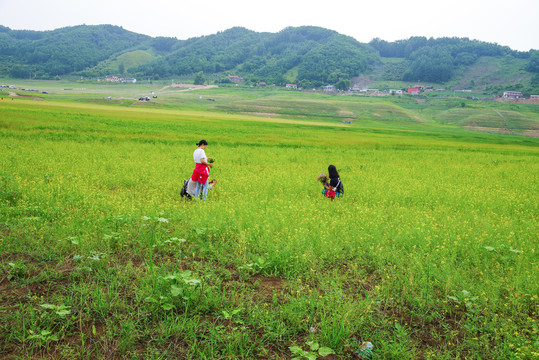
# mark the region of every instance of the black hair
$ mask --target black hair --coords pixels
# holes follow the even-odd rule
[[[207,141],[205,140],[201,140],[200,142],[195,145],[199,146],[204,145],[208,145]]]
[[[335,178],[339,178],[340,177],[335,166],[334,165],[330,165],[328,168],[328,174],[331,179]]]

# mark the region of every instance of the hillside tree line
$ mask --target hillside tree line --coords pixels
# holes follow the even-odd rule
[[[261,81],[271,84],[283,85],[288,82],[294,82],[306,88],[333,84],[345,90],[353,77],[368,73],[385,58],[401,58],[401,62],[388,64],[385,71],[395,80],[442,83],[451,80],[457,68],[472,65],[483,56],[500,57],[508,56],[528,60],[525,70],[533,74],[532,85],[539,81],[539,52],[535,50],[524,52],[515,51],[507,47],[465,38],[440,38],[412,37],[408,39],[390,42],[376,38],[364,45],[352,38],[324,28],[310,26],[290,27],[276,33],[259,33],[240,27],[233,28],[211,35],[184,40],[168,37],[151,37],[131,32],[120,27],[109,25],[88,26],[82,25],[47,31],[12,30],[0,25],[0,76],[16,78],[35,78],[50,79],[67,75],[94,77],[106,75],[116,75],[156,79],[183,76],[196,76],[198,83],[211,77],[227,83],[227,75],[239,75],[254,83]],[[127,66],[117,60],[126,54],[143,53],[136,64]],[[115,67],[103,65],[117,61]],[[116,73],[108,74],[113,67]]]

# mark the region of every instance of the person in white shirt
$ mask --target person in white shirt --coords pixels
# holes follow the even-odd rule
[[[195,198],[198,198],[202,189],[203,198],[205,201],[209,185],[208,181],[210,168],[214,165],[212,163],[208,163],[206,155],[204,150],[205,150],[208,144],[206,140],[202,140],[196,144],[199,147],[194,151],[193,156],[195,163],[195,168],[191,180],[196,183],[196,187]]]

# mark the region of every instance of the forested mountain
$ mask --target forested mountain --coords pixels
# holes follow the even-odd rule
[[[410,61],[410,65],[404,73],[402,80],[418,80],[441,83],[449,80],[458,66],[465,66],[474,64],[479,58],[485,56],[496,57],[509,56],[519,58],[527,58],[531,55],[527,52],[520,52],[512,50],[508,47],[464,38],[440,38],[412,37],[408,39],[390,42],[375,38],[369,44],[379,52],[380,56],[392,58],[404,58]]]
[[[110,25],[90,26],[81,25],[73,27],[63,28],[51,31],[41,31],[11,30],[0,25],[0,75],[7,76],[28,78],[30,75],[34,77],[50,77],[82,71],[126,50],[151,41],[151,37],[130,32],[119,27]]]
[[[376,39],[365,45],[352,38],[324,28],[308,26],[287,28],[277,33],[260,33],[237,27],[216,34],[183,40],[165,37],[154,38],[128,31],[120,27],[109,25],[88,26],[82,25],[49,31],[12,30],[0,25],[0,76],[19,78],[53,78],[66,75],[77,75],[88,77],[111,75],[152,78],[168,78],[200,75],[227,82],[227,75],[241,76],[253,83],[260,81],[282,85],[287,82],[294,82],[305,87],[312,87],[330,84],[349,85],[352,78],[358,76],[370,76],[378,71],[378,80],[419,81],[437,83],[452,81],[485,59],[503,59],[501,66],[512,66],[518,74],[518,78],[527,81],[516,85],[532,88],[539,86],[539,51],[519,52],[503,46],[464,38],[439,38],[413,37],[393,42]]]
[[[229,72],[267,82],[281,84],[287,81],[286,74],[291,71],[295,73],[291,79],[307,86],[318,86],[329,83],[334,83],[341,79],[349,79],[368,70],[379,58],[374,49],[351,38],[326,29],[314,27],[300,27],[298,28],[288,28],[278,33],[258,33],[242,28],[233,28],[214,35],[188,40],[178,45],[176,50],[165,56],[151,62],[129,70],[148,76],[170,77],[176,75],[185,75],[200,72],[209,74]]]

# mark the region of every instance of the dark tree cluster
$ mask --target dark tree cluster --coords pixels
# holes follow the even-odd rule
[[[477,59],[483,56],[499,57],[504,56],[512,56],[518,58],[528,58],[531,53],[514,51],[508,47],[464,38],[447,37],[439,38],[413,37],[408,39],[389,42],[376,38],[369,43],[382,57],[403,58],[410,61],[410,65],[403,73],[401,80],[440,82],[449,81],[457,67],[471,65],[475,63]]]

